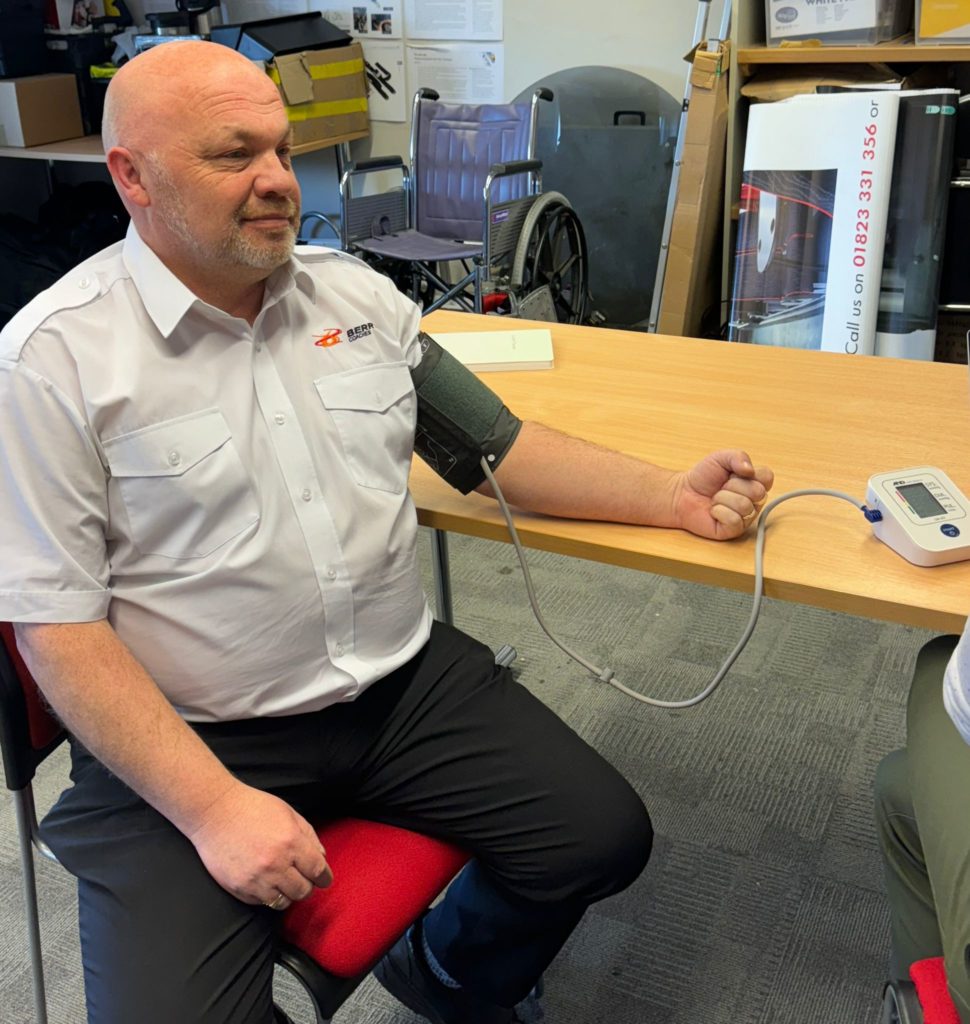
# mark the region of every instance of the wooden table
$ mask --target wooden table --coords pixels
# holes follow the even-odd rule
[[[489,373],[482,376],[517,414],[673,468],[685,468],[716,448],[739,446],[776,473],[773,497],[800,488],[832,488],[865,499],[867,480],[874,473],[924,464],[940,466],[966,494],[970,494],[970,390],[966,366],[814,352],[512,320],[439,310],[425,318],[424,329],[433,332],[552,327],[556,368],[547,370]],[[766,546],[766,596],[868,617],[952,632],[961,631],[970,608],[970,562],[927,568],[914,567],[876,539],[859,511],[834,498],[806,497],[781,504],[770,516]],[[518,512],[515,520],[523,542],[531,547],[746,592],[753,590],[754,530],[735,542],[715,543],[680,531],[564,520]],[[410,486],[423,526],[502,541],[509,539],[497,504],[476,494],[461,496],[416,460]]]

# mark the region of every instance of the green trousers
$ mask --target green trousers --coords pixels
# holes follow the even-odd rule
[[[889,754],[878,767],[875,786],[877,830],[886,868],[886,884],[891,913],[893,956],[891,970],[894,978],[907,978],[909,965],[919,959],[943,955],[951,993],[963,1024],[970,1024],[970,746],[961,737],[946,712],[942,700],[942,684],[945,668],[958,638],[950,636],[936,638],[923,648],[918,658],[907,707],[907,748]]]

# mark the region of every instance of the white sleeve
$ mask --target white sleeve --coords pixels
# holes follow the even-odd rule
[[[421,361],[423,350],[418,341],[422,311],[414,302],[397,290],[391,281],[387,279],[392,295],[392,299],[397,319],[397,334],[400,339],[404,358],[413,371]]]
[[[0,465],[0,509],[4,518],[0,527],[0,621],[57,622],[92,621],[106,616],[110,599],[108,561],[105,538],[108,519],[106,472],[85,421],[71,402],[52,383],[19,362],[0,360],[0,433],[3,455]]]

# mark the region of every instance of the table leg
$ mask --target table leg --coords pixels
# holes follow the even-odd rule
[[[431,538],[436,606],[436,615],[439,620],[449,625],[453,625],[453,610],[446,530],[431,529]]]

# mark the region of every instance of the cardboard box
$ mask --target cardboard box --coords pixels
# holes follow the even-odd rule
[[[717,52],[709,52],[704,43],[692,54],[691,91],[682,157],[669,243],[657,330],[660,334],[703,337],[702,321],[713,306],[719,311],[714,321],[719,322],[720,278],[720,234],[723,204],[727,127],[729,48],[728,43],[719,43]]]
[[[952,44],[970,41],[970,0],[919,0],[918,5],[916,23],[917,42],[921,44]]]
[[[0,145],[27,147],[79,137],[84,135],[76,79],[73,74],[52,74],[0,80]]]
[[[816,40],[823,45],[870,45],[896,38],[912,28],[913,0],[791,0],[765,0],[767,42],[769,46],[781,45],[787,41],[802,40]]]
[[[268,72],[280,89],[294,133],[294,151],[299,152],[325,145],[332,145],[364,137],[369,133],[366,77],[362,48],[358,41],[349,45],[276,56],[267,66]]]

